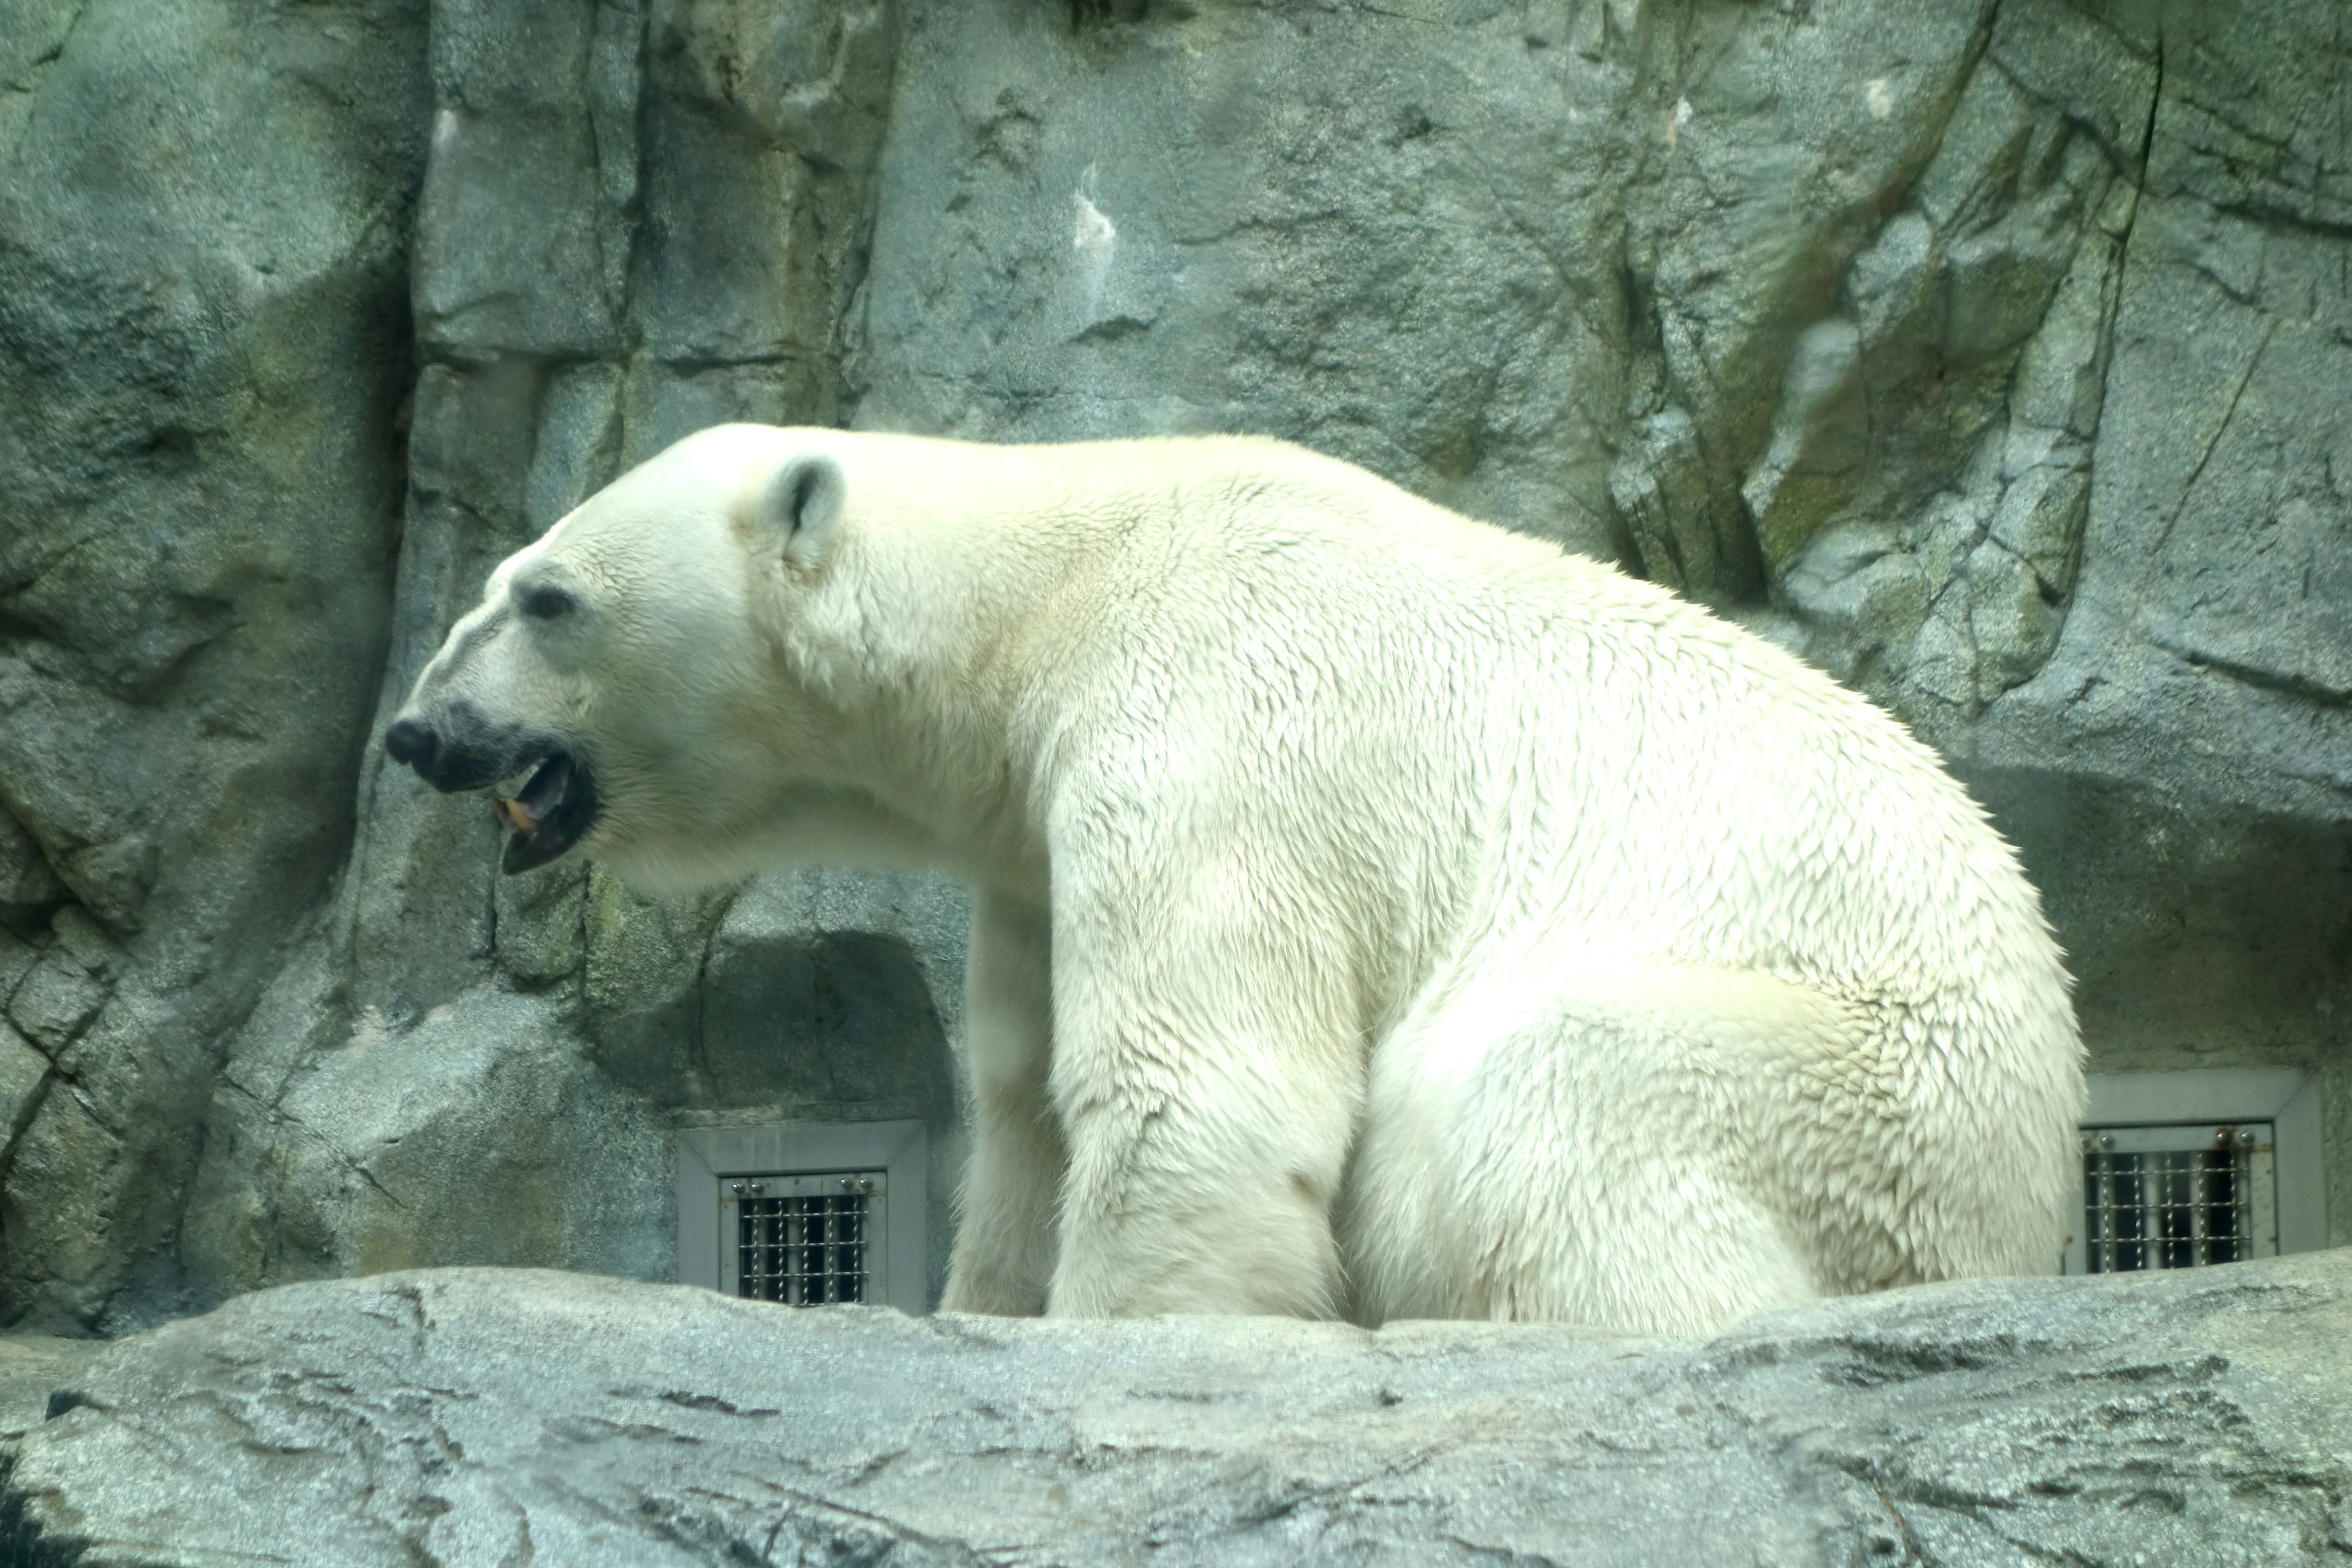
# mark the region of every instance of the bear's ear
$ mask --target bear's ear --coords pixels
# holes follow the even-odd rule
[[[819,564],[831,549],[839,523],[845,493],[845,478],[836,459],[825,453],[801,453],[782,461],[761,487],[756,505],[757,516],[785,557],[806,568]]]

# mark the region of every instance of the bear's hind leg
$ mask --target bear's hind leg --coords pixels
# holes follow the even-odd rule
[[[1754,1149],[1786,1110],[1771,1101],[1789,1058],[1834,1047],[1838,1010],[1825,999],[1764,977],[1727,976],[1666,968],[1618,967],[1543,993],[1506,982],[1462,987],[1456,1002],[1405,1026],[1377,1055],[1342,1232],[1364,1321],[1420,1315],[1565,1321],[1631,1331],[1708,1333],[1758,1308],[1821,1294],[1800,1216],[1780,1211],[1773,1184],[1758,1179]]]

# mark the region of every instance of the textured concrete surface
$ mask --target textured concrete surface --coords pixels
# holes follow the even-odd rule
[[[0,1335],[0,1434],[13,1435],[37,1426],[46,1419],[50,1394],[71,1380],[88,1363],[107,1349],[109,1342],[37,1335]]]
[[[921,1117],[933,1126],[940,1214],[955,1173],[960,895],[931,878],[805,875],[688,903],[646,901],[576,866],[497,879],[488,813],[383,771],[373,734],[489,565],[630,462],[718,418],[834,421],[1020,440],[1218,428],[1294,436],[1470,511],[1624,563],[1807,652],[1941,746],[2025,851],[2073,963],[2095,1068],[2291,1064],[2322,1071],[2334,1152],[2333,1236],[2352,1241],[2352,13],[2332,0],[1743,4],[1074,0],[331,0],[252,15],[222,0],[0,0],[0,1324],[121,1333],[259,1286],[388,1266],[529,1262],[658,1276],[670,1254],[668,1131],[683,1122]]]
[[[1377,1332],[1279,1320],[1162,1319],[1106,1325],[901,1316],[886,1309],[781,1309],[699,1292],[535,1271],[430,1271],[274,1289],[122,1343],[63,1383],[49,1420],[16,1441],[0,1490],[0,1553],[12,1563],[157,1567],[261,1561],[372,1563],[1174,1563],[1982,1564],[2319,1564],[2352,1552],[2352,1251],[2188,1274],[1922,1288],[1765,1313],[1711,1343],[1647,1342],[1545,1327],[1404,1323]]]

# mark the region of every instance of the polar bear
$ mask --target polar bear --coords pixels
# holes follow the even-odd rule
[[[1212,437],[1009,447],[877,434],[731,426],[698,433],[623,477],[500,565],[425,670],[384,738],[391,754],[444,791],[499,787],[510,872],[579,849],[640,886],[681,889],[812,858],[942,865],[972,888],[967,1048],[976,1121],[944,1308],[1005,1314],[1205,1312],[1559,1320],[1634,1331],[1706,1332],[1766,1304],[1954,1277],[2045,1271],[2056,1259],[2084,1083],[2062,960],[2013,855],[1928,751],[1877,710],[1790,656],[1643,581],[1430,504],[1362,470],[1271,439]]]

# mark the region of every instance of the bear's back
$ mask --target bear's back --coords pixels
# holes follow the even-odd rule
[[[1532,919],[1694,961],[1762,968],[1837,989],[1932,993],[1989,953],[2037,985],[2058,971],[2035,897],[2011,852],[1938,759],[1890,716],[1789,653],[1656,586],[1549,543],[1452,513],[1359,468],[1274,440],[1203,438],[1115,444],[1090,452],[1107,480],[1181,496],[1129,540],[1131,595],[1172,605],[1169,668],[1224,721],[1218,740],[1275,768],[1309,763],[1343,771],[1348,793],[1390,816],[1370,838],[1430,863],[1399,869],[1423,887],[1443,886],[1451,868],[1469,906],[1508,898]],[[1122,638],[1151,635],[1144,615],[1110,628]]]

